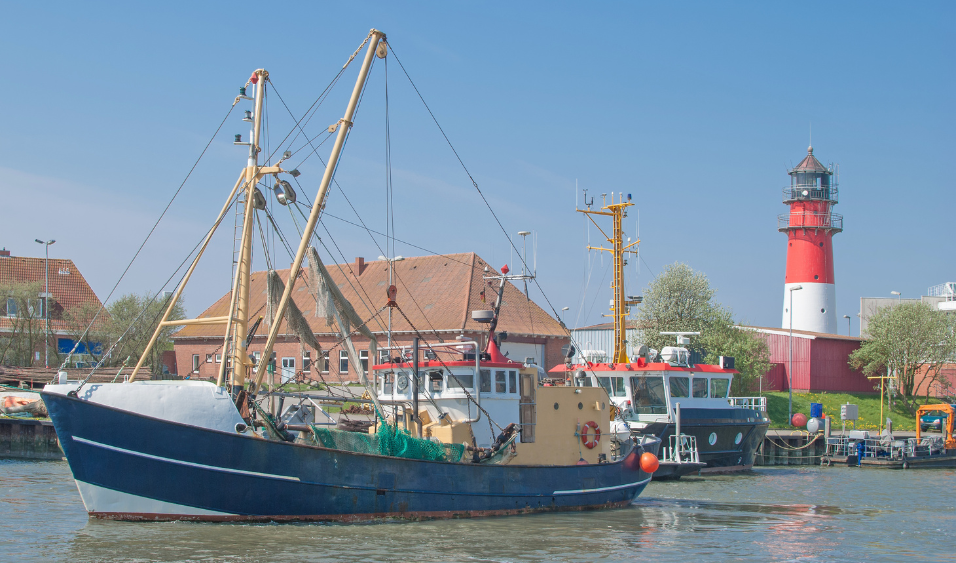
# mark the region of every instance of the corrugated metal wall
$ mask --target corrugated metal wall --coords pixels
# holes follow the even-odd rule
[[[794,335],[793,340],[793,365],[792,384],[794,390],[826,391],[833,392],[873,392],[873,383],[861,373],[851,369],[848,363],[849,355],[861,345],[858,341],[832,339],[819,337],[812,339]],[[767,341],[770,353],[770,359],[775,365],[764,378],[764,387],[774,390],[786,390],[789,378],[789,335],[760,333]]]
[[[613,329],[576,329],[571,331],[573,344],[578,348],[578,355],[576,359],[580,360],[580,354],[581,350],[603,350],[608,356],[612,353],[614,348],[613,337]],[[626,332],[628,357],[632,356],[633,349],[632,340],[637,336],[637,329],[627,329]]]

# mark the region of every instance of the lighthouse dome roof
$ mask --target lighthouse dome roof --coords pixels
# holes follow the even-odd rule
[[[811,145],[808,149],[808,154],[799,164],[790,171],[790,174],[801,172],[829,173],[829,171],[813,154],[813,148]]]

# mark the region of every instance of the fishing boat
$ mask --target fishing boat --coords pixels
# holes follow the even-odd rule
[[[127,382],[105,384],[59,381],[46,386],[42,394],[86,509],[92,517],[123,520],[280,521],[353,521],[466,517],[622,507],[632,502],[647,485],[657,464],[658,439],[626,436],[616,441],[598,438],[610,431],[611,400],[603,388],[547,388],[540,382],[541,369],[509,361],[498,352],[493,327],[486,343],[455,343],[461,348],[424,344],[425,361],[418,365],[418,345],[408,355],[386,345],[389,360],[372,367],[375,383],[359,370],[376,423],[367,431],[346,431],[328,426],[331,415],[307,395],[283,410],[268,407],[273,394],[263,383],[281,325],[290,327],[305,345],[319,347],[290,297],[298,281],[307,284],[328,303],[352,365],[363,365],[350,337],[356,331],[369,336],[374,358],[376,341],[331,280],[311,241],[373,61],[390,56],[385,34],[373,29],[345,65],[366,51],[344,116],[328,130],[336,138],[285,283],[270,271],[268,334],[262,354],[249,354],[248,343],[260,325],[250,321],[252,241],[259,211],[265,212],[264,196],[257,186],[269,181],[280,205],[295,203],[295,193],[286,178],[298,176],[297,170],[261,161],[263,100],[271,78],[265,69],[256,69],[233,103],[252,102],[245,119],[253,123],[249,145],[248,162],[172,296],[157,328]],[[163,328],[199,324],[223,326],[223,358],[216,381],[139,381],[136,376]],[[228,311],[218,316],[174,320],[169,317],[219,225],[233,206],[237,206],[239,248]],[[484,386],[490,373],[519,399],[514,417],[491,406],[494,400]],[[390,286],[383,307],[395,306],[398,292]],[[392,396],[386,404],[380,397],[399,390],[407,400]],[[446,405],[430,403],[443,397]]]
[[[593,196],[589,202],[585,196],[586,209],[577,210],[590,216],[612,217],[613,226],[606,238],[611,248],[587,247],[613,253],[614,278],[610,314],[614,321],[614,348],[609,358],[593,353],[579,362],[573,362],[575,350],[569,348],[565,364],[556,366],[549,371],[553,376],[577,388],[598,387],[605,389],[616,407],[615,424],[625,425],[634,436],[656,436],[662,440],[661,463],[654,479],[675,478],[692,473],[727,473],[752,469],[756,451],[764,439],[769,425],[764,397],[729,397],[733,377],[736,373],[733,357],[720,357],[718,366],[692,362],[688,345],[693,332],[663,332],[677,338],[677,346],[666,346],[659,352],[640,345],[634,357],[628,357],[625,328],[625,319],[630,307],[641,303],[640,297],[626,297],[624,279],[625,255],[633,252],[639,240],[625,242],[622,227],[627,208],[633,205],[630,195],[611,193],[599,209],[593,208]]]

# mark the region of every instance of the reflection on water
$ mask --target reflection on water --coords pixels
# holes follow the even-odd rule
[[[677,482],[652,483],[635,505],[621,510],[465,520],[356,525],[322,524],[253,525],[184,523],[123,523],[88,519],[65,462],[0,461],[0,561],[313,561],[628,561],[649,559],[687,563],[694,560],[821,561],[895,561],[908,556],[937,561],[955,561],[956,518],[952,507],[956,472],[948,470],[899,471],[847,468],[759,469],[746,475],[685,478]]]

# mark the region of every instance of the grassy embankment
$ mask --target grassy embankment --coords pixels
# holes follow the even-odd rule
[[[822,393],[793,393],[793,412],[809,415],[811,402],[822,403],[824,414],[832,417],[832,427],[837,430],[843,427],[840,418],[841,405],[847,403],[859,405],[859,418],[856,422],[847,421],[847,429],[878,430],[880,422],[880,394],[872,394]],[[771,419],[771,428],[782,429],[793,428],[787,423],[788,407],[788,392],[771,392],[765,394],[768,399],[768,415]],[[894,430],[907,431],[915,431],[916,427],[915,417],[899,404],[899,400],[894,400],[892,412],[888,407],[884,395],[883,406],[883,418],[891,418]],[[922,398],[917,398],[919,404],[935,403],[940,401],[934,400],[926,401]]]

